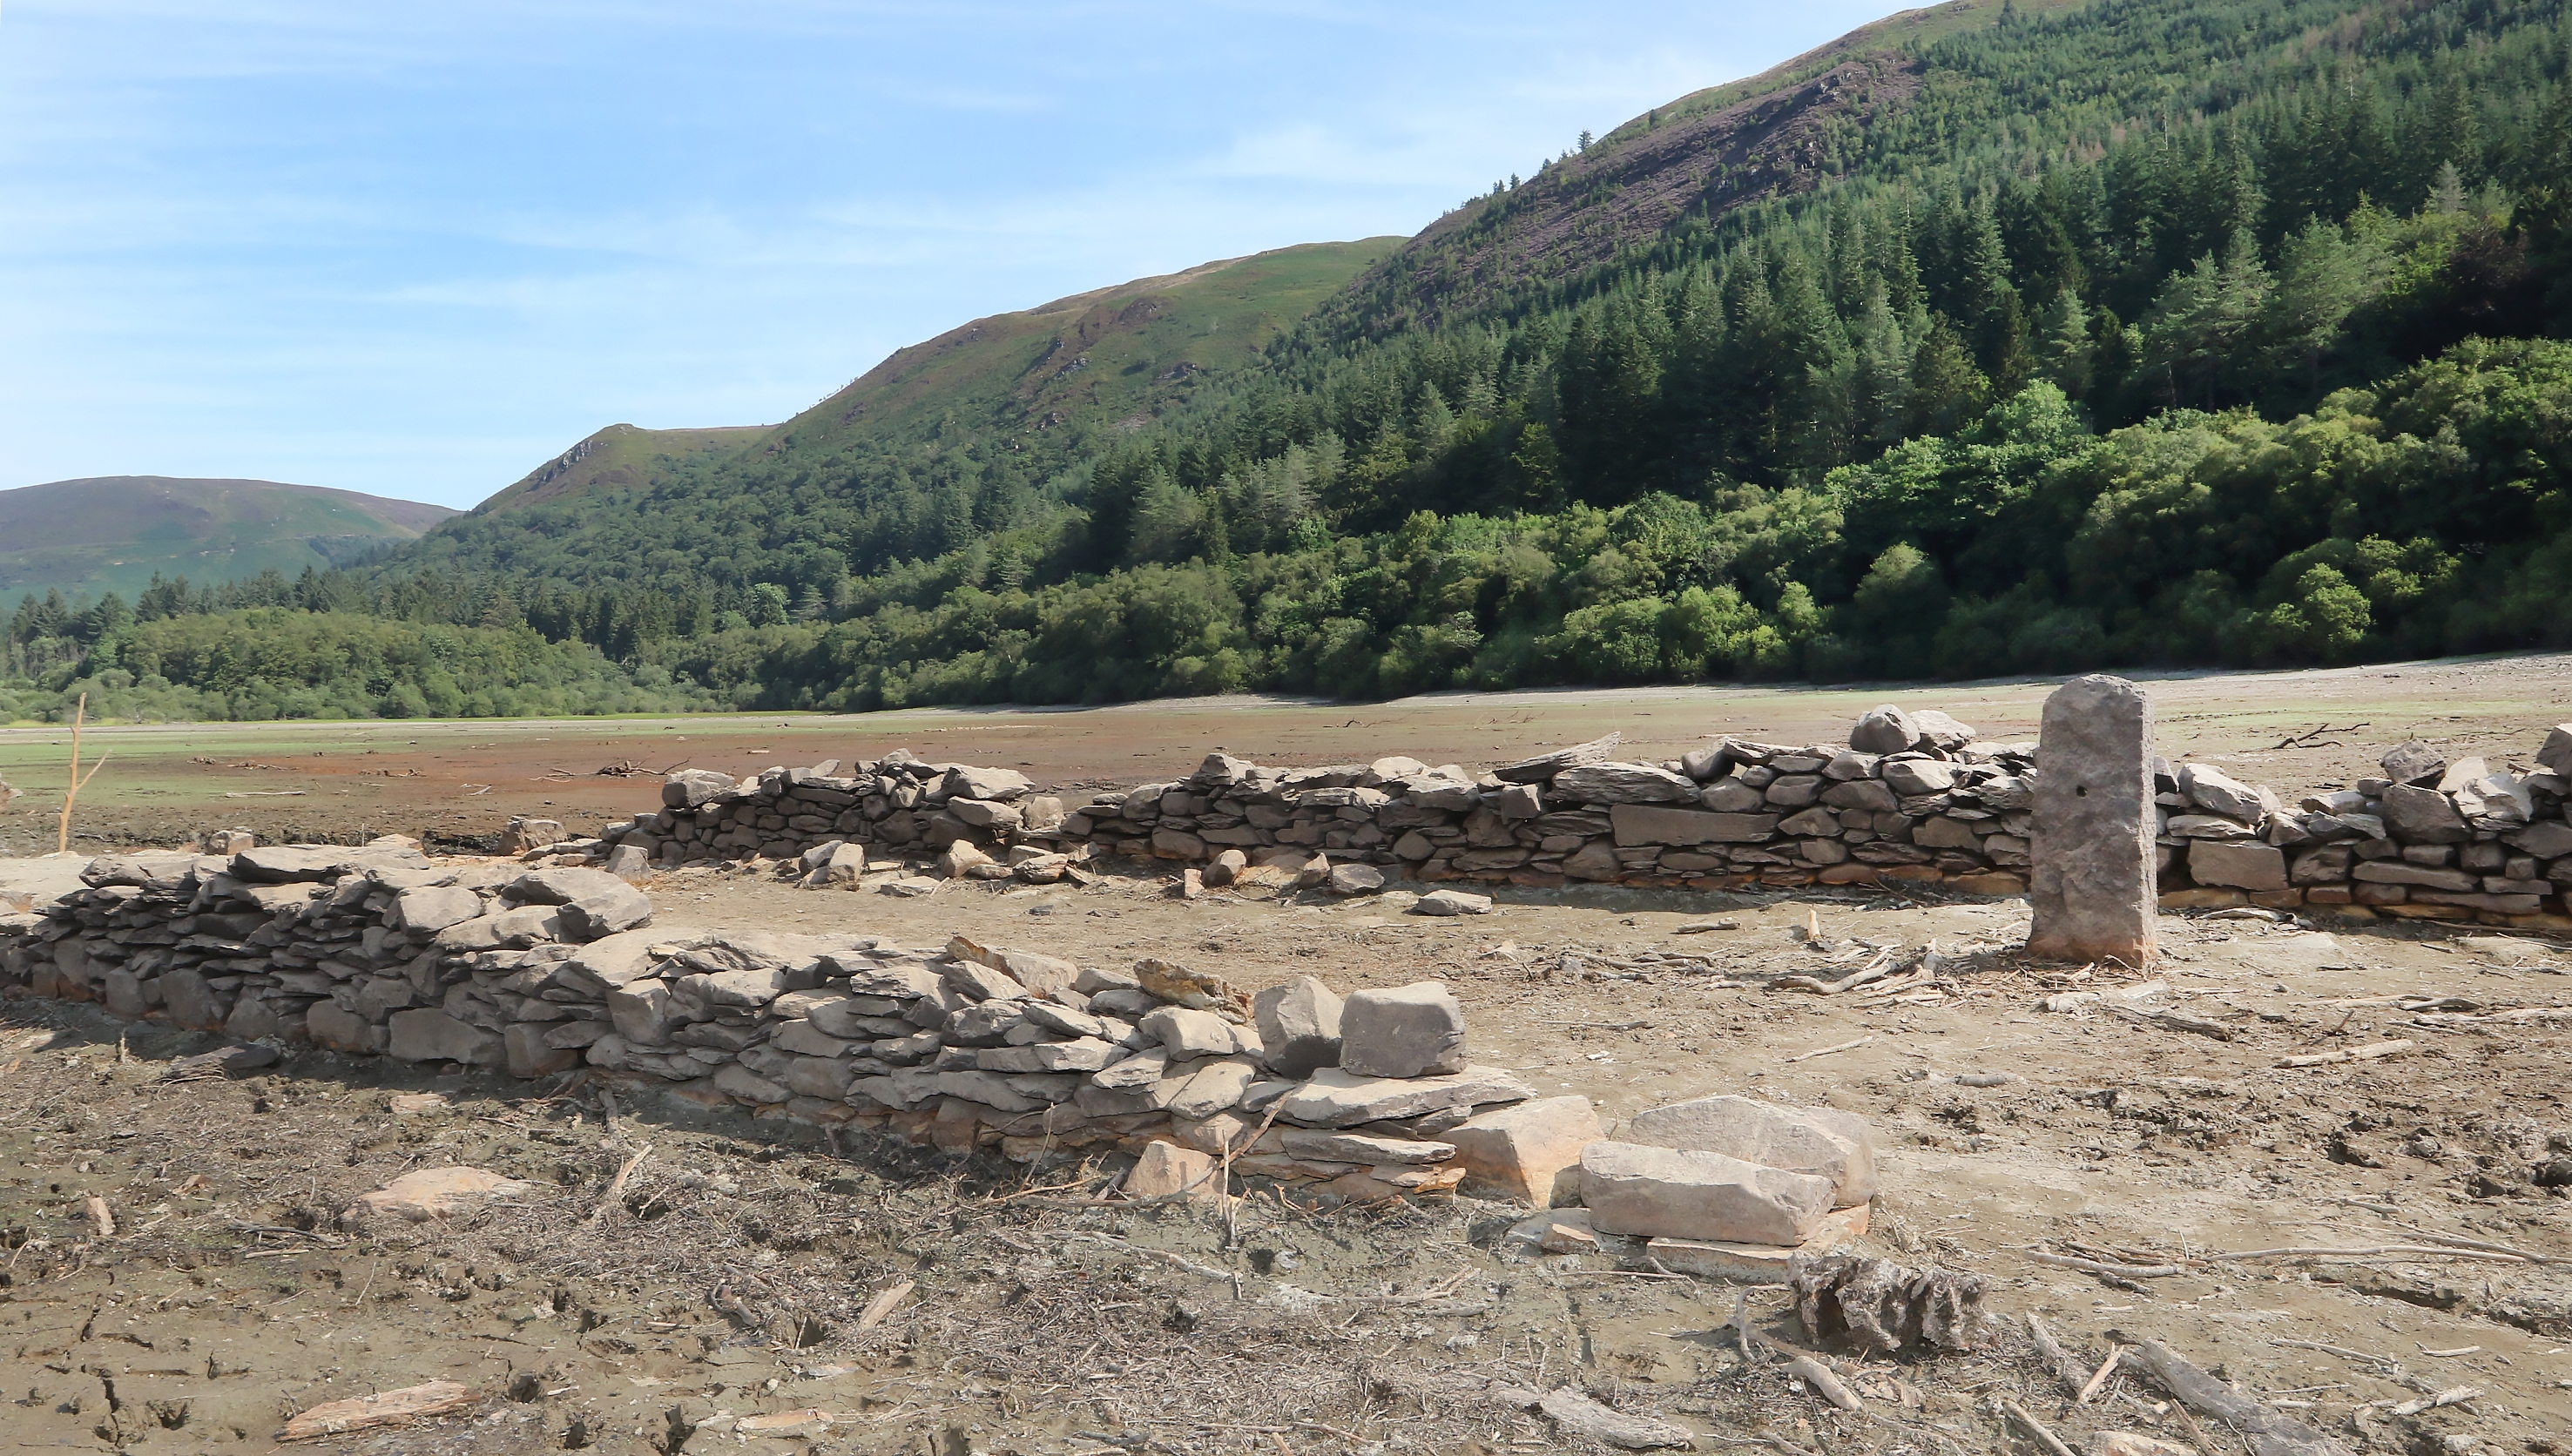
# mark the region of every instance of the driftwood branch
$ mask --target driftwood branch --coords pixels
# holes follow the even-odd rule
[[[2033,1343],[2040,1361],[2062,1386],[2067,1395],[2077,1395],[2084,1385],[2084,1377],[2078,1365],[2047,1328],[2039,1316],[2031,1314],[2027,1318]]]
[[[2127,1358],[2140,1365],[2185,1407],[2233,1426],[2248,1440],[2252,1456],[2352,1456],[2347,1446],[2287,1416],[2267,1404],[2237,1391],[2156,1341],[2110,1330],[2109,1338],[2132,1345]]]

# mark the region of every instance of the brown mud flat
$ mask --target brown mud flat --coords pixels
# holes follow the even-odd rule
[[[1541,1257],[1500,1238],[1524,1211],[1468,1199],[1322,1211],[1258,1191],[1231,1208],[1083,1208],[1113,1165],[1017,1166],[629,1097],[611,1128],[595,1084],[514,1082],[307,1052],[245,1080],[164,1081],[173,1059],[213,1040],[32,999],[0,1004],[0,1432],[25,1449],[267,1450],[290,1415],[322,1402],[451,1378],[474,1397],[462,1414],[299,1448],[347,1451],[1177,1452],[1481,1452],[1590,1448],[1505,1392],[1569,1388],[1693,1431],[1697,1448],[1947,1453],[2025,1449],[1998,1411],[2013,1400],[2076,1447],[2111,1428],[2243,1449],[2123,1364],[2080,1406],[2026,1355],[2032,1312],[2094,1369],[2116,1332],[2159,1341],[2356,1451],[2557,1451],[2572,1423],[2572,1128],[2561,1078],[2569,1020],[2507,1014],[2572,1005],[2572,952],[2542,940],[2384,922],[2164,917],[2169,1017],[2038,1011],[2040,998],[2141,979],[2024,959],[2025,903],[1867,890],[1779,899],[1607,888],[1501,892],[1493,915],[1449,922],[1290,899],[1172,899],[1155,876],[1035,888],[957,882],[924,899],[817,891],[710,868],[653,883],[662,925],[869,932],[932,945],[957,932],[1108,966],[1160,955],[1255,988],[1311,973],[1344,990],[1443,978],[1466,1002],[1475,1060],[1515,1069],[1543,1095],[1588,1094],[1608,1124],[1681,1097],[1729,1091],[1864,1114],[1887,1144],[1867,1250],[1984,1276],[1998,1328],[1984,1351],[1869,1358],[1823,1340],[1865,1409],[1835,1411],[1771,1360],[1746,1365],[1728,1326],[1740,1298],[1754,1327],[1812,1348],[1783,1289],[1663,1275],[1632,1249]],[[337,1211],[399,1173],[464,1163],[526,1180],[529,1190],[451,1221],[341,1226]],[[1883,946],[1935,947],[1946,967],[1884,995],[1768,990],[1776,976],[1845,970]],[[2279,1062],[2408,1039],[2403,1054],[2302,1068]],[[2036,1257],[2038,1247],[2140,1270],[2101,1277]],[[403,1116],[392,1095],[428,1089],[447,1106]],[[2395,1415],[2459,1386],[2479,1393]],[[868,1305],[911,1285],[872,1327]]]
[[[209,828],[248,827],[265,841],[349,841],[393,831],[439,847],[488,846],[513,814],[561,819],[577,833],[658,805],[657,774],[600,776],[607,765],[710,768],[741,775],[769,765],[877,758],[899,746],[934,760],[1016,768],[1050,790],[1121,786],[1182,776],[1213,748],[1286,767],[1373,759],[1392,753],[1480,767],[1620,730],[1637,758],[1673,758],[1721,733],[1786,743],[1837,740],[1862,712],[1883,702],[1943,710],[1981,728],[1985,740],[2031,739],[2053,679],[1949,685],[1906,684],[1824,688],[1692,687],[1437,695],[1369,705],[1266,699],[1173,700],[1082,710],[926,710],[858,716],[778,715],[664,719],[92,727],[82,739],[85,762],[107,750],[112,761],[80,795],[73,844],[80,850],[180,843]],[[2385,746],[2416,735],[2456,756],[2525,753],[2572,701],[2572,655],[2528,655],[2284,673],[2136,674],[2154,699],[2161,753],[2214,760],[2236,776],[2295,791],[2354,782]],[[0,773],[23,792],[0,816],[0,854],[51,850],[71,746],[66,728],[0,728]]]

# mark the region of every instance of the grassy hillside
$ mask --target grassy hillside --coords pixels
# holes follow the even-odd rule
[[[850,449],[970,434],[1049,457],[1075,452],[1097,435],[1131,432],[1188,403],[1211,378],[1258,362],[1268,344],[1355,276],[1390,253],[1401,239],[1292,246],[1072,295],[1030,309],[978,318],[930,340],[900,349],[849,385],[780,426],[729,430],[643,430],[620,424],[601,431],[476,508],[484,515],[677,478],[693,467],[732,457],[751,457],[761,473],[776,474]]]
[[[764,426],[662,429],[646,429],[620,422],[599,430],[476,507],[482,512],[538,504],[602,491],[609,492],[643,487],[671,468],[735,452],[767,432]]]
[[[310,567],[326,571],[386,543],[411,540],[456,512],[443,507],[374,497],[341,490],[261,481],[128,476],[59,481],[0,493],[0,601],[59,589],[65,596],[117,594],[134,601],[156,573],[207,583],[251,577],[273,567],[291,577]]]

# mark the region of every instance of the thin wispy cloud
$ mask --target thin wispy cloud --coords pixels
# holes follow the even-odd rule
[[[277,0],[13,0],[0,11],[0,487],[114,472],[264,476],[469,505],[600,425],[773,422],[809,405],[894,350],[974,317],[1293,243],[1415,232],[1463,198],[1683,92],[1752,72],[1873,17],[1874,7],[1639,4],[1608,12],[1520,3],[901,4],[808,0],[571,0],[391,7]]]

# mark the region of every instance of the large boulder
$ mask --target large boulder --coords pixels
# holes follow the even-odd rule
[[[386,1048],[386,1030],[327,1000],[315,1002],[306,1014],[307,1035],[315,1045],[327,1050],[355,1054],[381,1053]]]
[[[1210,1056],[1221,1057],[1258,1050],[1249,1037],[1244,1037],[1242,1029],[1211,1012],[1164,1005],[1141,1018],[1139,1030],[1159,1043],[1174,1061]]]
[[[1465,1024],[1461,1005],[1442,983],[1429,981],[1392,989],[1359,991],[1346,998],[1342,1005],[1340,1068],[1360,1076],[1406,1078],[1452,1074],[1465,1069]]]
[[[543,869],[520,875],[509,883],[504,892],[509,898],[524,903],[559,905],[571,903],[591,896],[619,891],[634,893],[630,884],[605,870],[574,866]]]
[[[1944,792],[1953,787],[1957,779],[1957,767],[1952,763],[1942,760],[1924,759],[1891,759],[1882,764],[1883,781],[1899,796],[1911,796]]]
[[[1878,1191],[1870,1132],[1857,1116],[1826,1109],[1790,1108],[1739,1096],[1711,1096],[1651,1109],[1634,1115],[1624,1132],[1624,1141],[1691,1152],[1715,1153],[1747,1163],[1829,1179],[1833,1187],[1835,1208],[1867,1203]]]
[[[2572,778],[2572,724],[2556,725],[2550,729],[2537,751],[2537,760],[2543,768],[2563,777]]]
[[[663,805],[673,809],[693,809],[736,786],[736,780],[730,775],[707,769],[682,769],[667,775],[663,787]]]
[[[1010,769],[957,764],[949,766],[945,781],[946,792],[950,798],[994,801],[1014,800],[1027,794],[1032,786],[1027,776]]]
[[[1920,742],[1920,730],[1910,716],[1897,707],[1886,705],[1870,711],[1861,717],[1848,735],[1849,746],[1862,753],[1885,754],[1911,750]]]
[[[2265,808],[2257,790],[2205,763],[2183,761],[2176,773],[2182,794],[2192,803],[2207,812],[2246,824],[2258,824]]]
[[[557,914],[565,937],[577,941],[590,941],[647,926],[655,908],[648,896],[623,880],[600,872],[610,887],[561,905]]]
[[[2426,742],[2414,739],[2400,744],[2381,755],[2379,763],[2387,779],[2397,784],[2422,785],[2434,784],[2446,770],[2448,761],[2444,753]]]
[[[2396,782],[2384,788],[2381,798],[2384,819],[2393,838],[2405,843],[2425,844],[2458,843],[2470,838],[2470,830],[2451,797],[2439,791]]]
[[[2278,891],[2288,887],[2286,863],[2282,849],[2263,843],[2199,839],[2192,842],[2187,853],[2190,876],[2202,886],[2239,888],[2249,891]]]
[[[1831,1211],[1835,1186],[1826,1178],[1769,1168],[1722,1155],[1603,1140],[1589,1145],[1582,1158],[1583,1196],[1597,1230],[1627,1235],[1790,1245],[1803,1242]]]
[[[483,911],[481,899],[473,889],[454,886],[412,888],[401,891],[394,901],[394,921],[402,928],[416,933],[430,934],[481,915]]]

